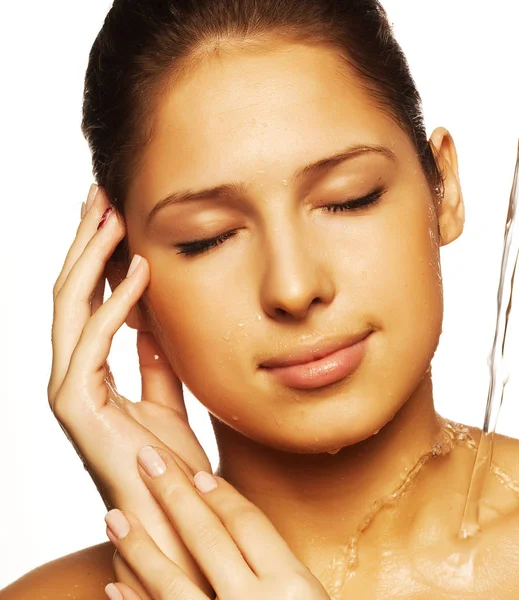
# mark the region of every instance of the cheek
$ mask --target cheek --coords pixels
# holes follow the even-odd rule
[[[374,268],[367,268],[362,279],[363,293],[372,300],[375,323],[379,319],[393,367],[399,364],[415,365],[416,370],[428,365],[436,348],[441,330],[443,311],[443,298],[439,258],[439,248],[434,232],[435,225],[429,212],[420,208],[420,200],[415,199],[414,204],[408,207],[404,214],[396,213],[389,218],[370,255]]]
[[[148,304],[153,307],[153,314],[156,325],[162,331],[164,350],[177,374],[201,402],[208,396],[206,386],[212,387],[209,396],[213,396],[216,387],[223,392],[237,381],[245,381],[247,370],[253,362],[253,355],[244,356],[244,347],[250,347],[250,339],[257,339],[257,327],[263,325],[251,314],[250,301],[243,292],[243,286],[232,282],[226,269],[206,269],[203,273],[195,272],[196,266],[190,270],[175,270],[174,281],[167,269],[161,270],[159,265],[152,265],[156,283],[150,283],[147,292]]]

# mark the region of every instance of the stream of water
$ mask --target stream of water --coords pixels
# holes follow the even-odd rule
[[[489,357],[490,379],[484,422],[482,432],[479,442],[459,535],[463,539],[474,535],[480,530],[479,521],[479,502],[487,475],[491,468],[493,448],[493,440],[503,399],[504,390],[508,380],[509,373],[505,358],[505,344],[509,317],[512,305],[512,299],[515,273],[519,254],[519,231],[516,224],[517,210],[519,191],[518,187],[519,169],[519,146],[512,189],[506,221],[500,280],[497,298],[497,317],[493,345]]]

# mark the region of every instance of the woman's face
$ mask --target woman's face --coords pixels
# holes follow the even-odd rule
[[[150,264],[151,280],[145,295],[151,324],[178,376],[213,415],[244,435],[272,447],[301,452],[326,451],[365,439],[386,424],[414,391],[429,366],[441,333],[442,301],[437,217],[432,196],[411,142],[401,129],[371,102],[366,92],[339,72],[339,59],[330,49],[282,44],[274,51],[254,54],[239,53],[209,60],[169,93],[161,103],[143,164],[128,193],[126,217],[130,250],[144,256]],[[260,366],[267,361],[328,340],[344,343],[357,334],[368,337],[351,353],[363,359],[349,376],[316,388],[318,380],[305,384],[282,379],[276,371]],[[209,193],[202,198],[171,202],[148,217],[159,201],[170,195],[224,185],[234,185],[224,193]],[[378,147],[381,151],[366,150],[303,172],[305,166],[357,147]],[[379,200],[351,211],[334,209],[334,205],[366,197]],[[224,235],[219,244],[196,254],[204,246],[187,244]]]

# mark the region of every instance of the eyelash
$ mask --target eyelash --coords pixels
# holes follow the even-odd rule
[[[227,232],[211,239],[181,243],[176,246],[180,250],[176,253],[188,256],[194,256],[202,254],[218,246],[228,239],[236,235],[237,230]],[[342,212],[354,212],[362,209],[368,206],[377,204],[385,190],[378,188],[373,192],[366,196],[342,203],[328,205],[323,207],[329,212],[333,213]]]

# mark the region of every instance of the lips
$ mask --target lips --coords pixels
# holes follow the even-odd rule
[[[368,339],[371,332],[345,338],[341,341],[332,341],[324,342],[311,348],[300,349],[282,357],[278,357],[262,363],[262,370],[265,374],[284,386],[295,389],[306,390],[321,388],[338,382],[351,375],[360,365],[366,352]]]
[[[279,368],[308,363],[318,360],[332,354],[336,351],[350,347],[360,342],[368,336],[371,332],[367,331],[339,339],[322,341],[310,346],[296,348],[282,355],[263,362],[260,366],[266,368]]]

